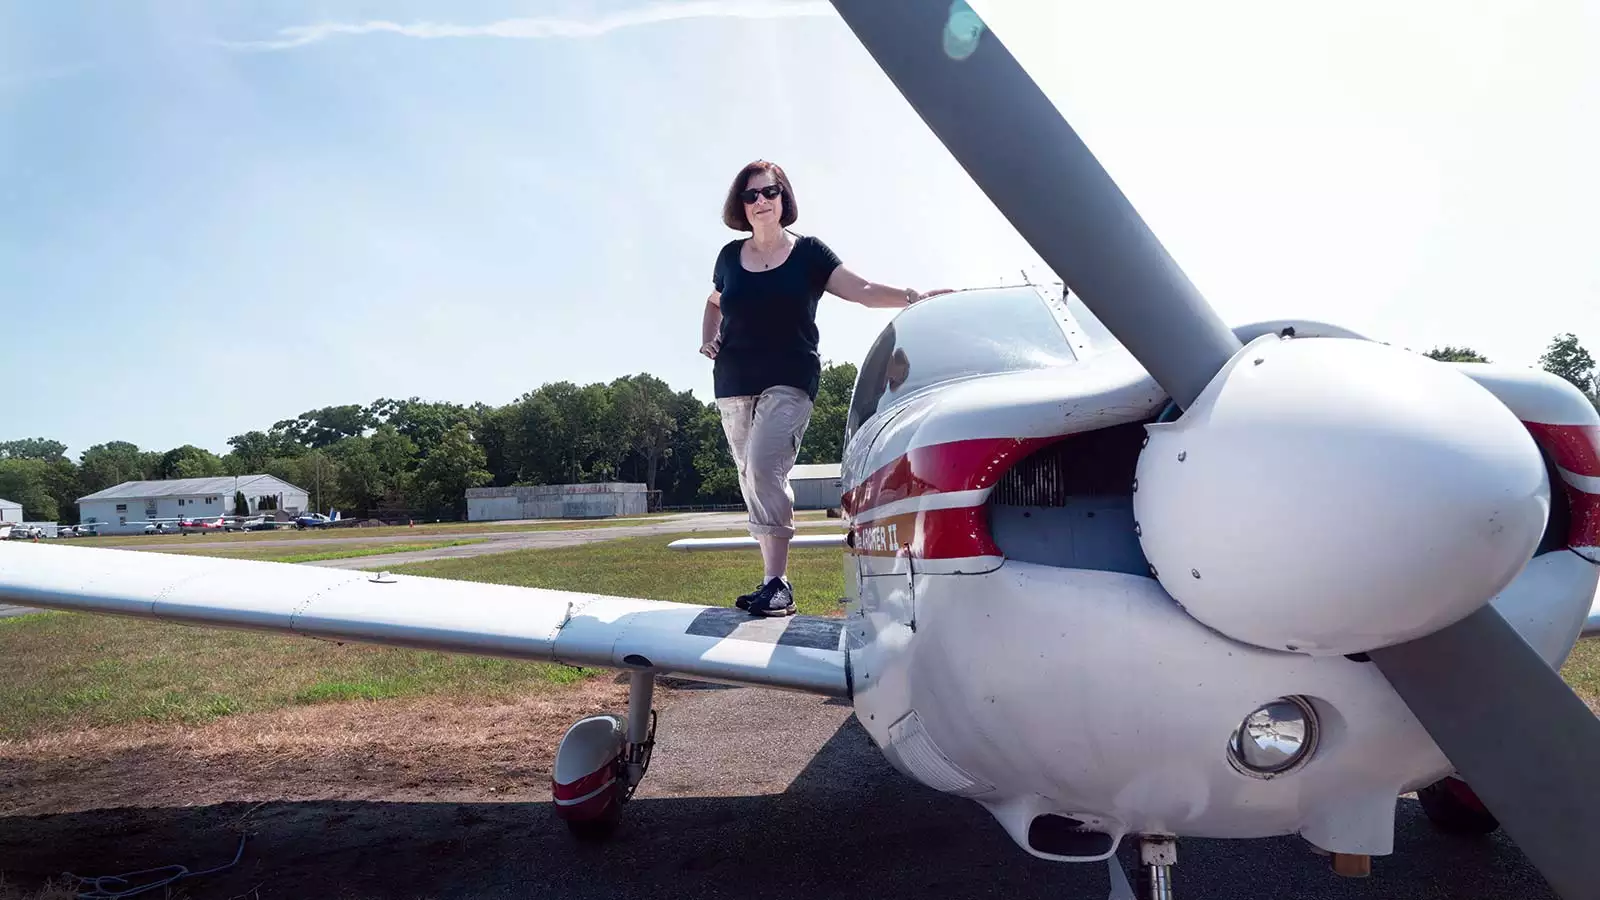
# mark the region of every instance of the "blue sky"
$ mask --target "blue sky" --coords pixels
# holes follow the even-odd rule
[[[194,2],[0,4],[0,349],[6,370],[39,373],[35,386],[0,392],[0,437],[55,436],[72,449],[118,438],[159,450],[191,442],[223,453],[227,436],[320,406],[398,396],[502,404],[548,380],[594,381],[646,370],[710,399],[710,363],[695,352],[712,258],[731,233],[717,219],[729,178],[752,157],[782,161],[802,201],[800,231],[821,236],[861,275],[920,288],[992,284],[1046,271],[907,106],[824,2],[729,0],[211,4]],[[1192,278],[1230,321],[1309,315],[1411,347],[1469,343],[1498,360],[1530,365],[1554,332],[1571,329],[1600,353],[1600,174],[1600,66],[1585,49],[1600,44],[1595,14],[1577,3],[1484,6],[1354,3],[1332,12],[1262,2],[1196,10],[1191,3],[975,2],[1073,122]],[[819,319],[825,356],[857,360],[890,314],[828,300]]]

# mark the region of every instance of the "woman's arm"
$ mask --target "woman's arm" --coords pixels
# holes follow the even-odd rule
[[[702,344],[700,352],[710,358],[715,359],[719,346],[718,335],[721,321],[720,302],[720,292],[714,290],[707,298],[703,315],[702,326]]]
[[[909,288],[898,288],[869,281],[856,275],[841,265],[834,269],[826,284],[826,290],[845,300],[873,308],[900,308],[938,294],[948,293],[949,289],[934,290],[921,293]]]

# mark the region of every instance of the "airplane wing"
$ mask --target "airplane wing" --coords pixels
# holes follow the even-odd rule
[[[670,550],[688,551],[732,550],[741,549],[759,549],[759,544],[754,537],[729,537],[727,538],[686,538],[673,541],[667,545]],[[841,532],[830,534],[800,534],[793,537],[789,542],[790,549],[823,547],[844,549],[847,545],[847,535]]]
[[[40,608],[139,617],[171,622],[286,633],[308,637],[687,676],[709,681],[770,687],[844,698],[850,694],[844,619],[807,616],[760,619],[734,608],[277,563],[34,544],[0,545],[0,602]]]

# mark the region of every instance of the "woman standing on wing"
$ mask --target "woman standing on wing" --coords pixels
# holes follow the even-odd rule
[[[821,367],[815,313],[823,292],[873,308],[899,308],[945,291],[918,292],[869,282],[850,272],[827,245],[813,236],[797,237],[786,229],[799,215],[791,183],[779,165],[759,160],[746,165],[731,184],[722,212],[727,227],[752,234],[727,243],[717,256],[703,318],[701,353],[714,360],[714,392],[749,516],[749,530],[761,546],[765,574],[758,589],[737,599],[737,606],[757,615],[784,616],[794,613],[793,590],[786,577],[789,541],[793,536],[793,494],[787,478],[797,456],[818,390]]]

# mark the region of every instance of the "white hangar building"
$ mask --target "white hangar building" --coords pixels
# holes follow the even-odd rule
[[[0,497],[0,523],[20,523],[23,518],[23,508],[21,504]]]
[[[794,495],[794,508],[810,510],[834,508],[841,505],[842,483],[842,468],[840,463],[794,465],[791,469],[788,480]]]
[[[78,499],[81,523],[100,523],[100,534],[141,534],[145,526],[126,524],[156,519],[203,518],[234,514],[234,499],[236,490],[244,493],[251,514],[257,513],[261,497],[275,497],[281,510],[291,515],[308,511],[309,497],[305,490],[268,474],[125,482]]]

